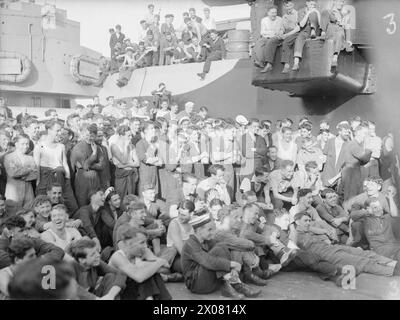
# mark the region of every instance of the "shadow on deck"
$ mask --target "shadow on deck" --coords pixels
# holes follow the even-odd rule
[[[268,281],[267,287],[261,287],[263,293],[255,300],[400,300],[400,277],[393,277],[389,278],[367,274],[363,274],[356,278],[356,290],[347,290],[337,287],[333,282],[327,281],[322,281],[317,275],[309,273],[295,272],[286,273],[282,272]],[[174,300],[229,300],[220,295],[219,291],[208,295],[198,295],[190,293],[183,283],[177,284],[168,284],[168,288]]]

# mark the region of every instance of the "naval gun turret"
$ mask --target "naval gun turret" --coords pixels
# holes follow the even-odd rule
[[[10,1],[0,0],[0,87],[1,95],[6,97],[10,106],[41,107],[60,107],[69,108],[71,99],[91,97],[99,93],[99,86],[104,79],[100,76],[101,54],[80,45],[80,23],[67,19],[67,11],[58,8],[50,1],[46,1],[45,5],[38,4],[33,1]]]

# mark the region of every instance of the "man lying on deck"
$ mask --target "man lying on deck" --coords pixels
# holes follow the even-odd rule
[[[303,212],[299,212],[294,218],[296,225],[297,236],[296,243],[302,249],[318,255],[322,260],[327,261],[341,268],[350,266],[354,268],[355,274],[358,275],[363,272],[377,275],[390,276],[395,276],[400,275],[400,267],[397,261],[381,256],[371,251],[365,251],[360,248],[355,248],[342,245],[332,245],[330,239],[325,235],[317,235],[310,232],[310,228],[311,220],[310,216]]]

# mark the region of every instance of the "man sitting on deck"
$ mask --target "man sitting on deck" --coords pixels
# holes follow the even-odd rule
[[[119,250],[114,253],[110,259],[109,265],[117,269],[128,277],[127,283],[127,287],[121,295],[121,299],[138,300],[171,300],[171,297],[159,273],[160,268],[164,267],[169,268],[168,262],[161,258],[156,257],[147,246],[147,237],[143,232],[129,225],[123,225],[118,229],[117,236],[117,241]]]
[[[379,255],[371,251],[365,251],[359,248],[355,248],[342,245],[335,245],[331,244],[331,240],[325,235],[316,235],[310,232],[310,228],[311,220],[310,216],[303,212],[299,212],[295,217],[297,235],[296,244],[302,249],[313,253],[319,256],[323,260],[330,262],[340,268],[351,266],[357,275],[363,272],[377,275],[390,276],[396,276],[400,275],[400,267],[396,261]]]
[[[260,295],[260,290],[255,290],[240,281],[239,276],[242,266],[240,263],[232,260],[231,253],[227,247],[222,245],[217,245],[210,250],[207,242],[213,239],[215,228],[215,224],[207,213],[200,216],[195,216],[190,222],[194,230],[194,234],[186,241],[183,247],[181,259],[183,272],[186,286],[191,292],[201,294],[209,294],[220,288],[223,296],[241,300],[244,296],[253,297]]]

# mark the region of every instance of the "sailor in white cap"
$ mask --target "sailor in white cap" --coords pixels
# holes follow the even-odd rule
[[[238,124],[242,126],[246,126],[248,123],[248,121],[246,117],[242,115],[238,115],[235,120]]]
[[[193,228],[194,232],[185,243],[182,250],[181,261],[186,286],[191,292],[199,294],[208,294],[213,292],[220,288],[223,296],[229,297],[235,299],[244,299],[244,297],[255,297],[259,295],[261,291],[254,289],[247,285],[242,283],[238,276],[241,270],[241,264],[232,259],[230,250],[226,246],[219,244],[215,246],[210,250],[207,241],[213,240],[215,232],[215,224],[208,213],[198,216],[193,216],[190,222]]]

